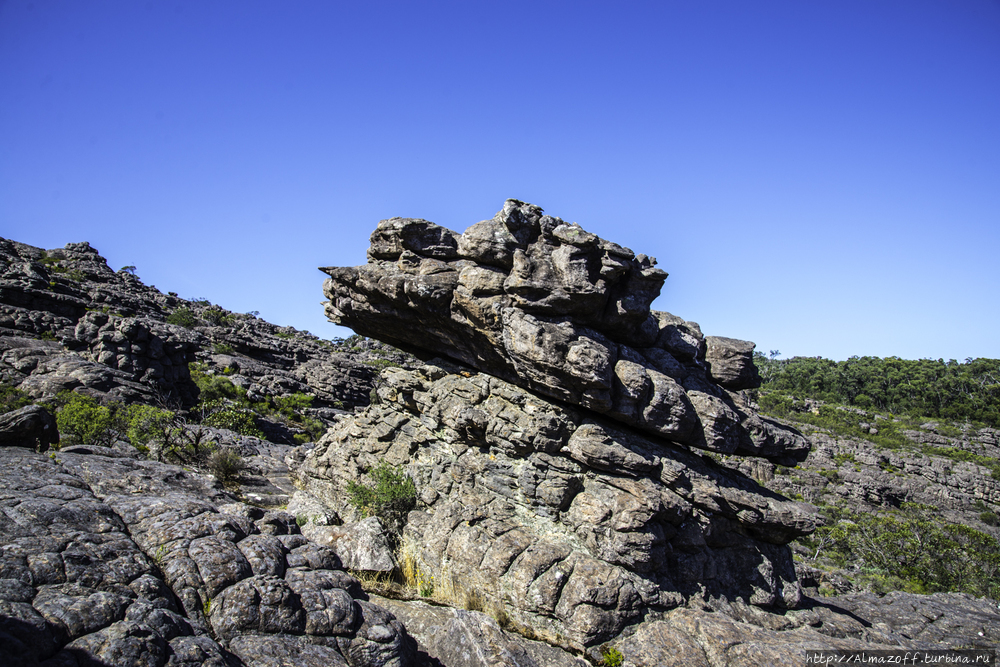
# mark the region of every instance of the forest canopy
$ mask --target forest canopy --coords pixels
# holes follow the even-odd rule
[[[925,359],[906,360],[895,357],[854,357],[840,362],[818,357],[798,357],[782,360],[776,358],[780,353],[773,351],[770,355],[755,352],[754,360],[761,374],[763,390],[786,392],[800,398],[809,398],[898,414],[909,414],[953,420],[975,421],[994,427],[1000,426],[1000,359],[967,359],[963,362]]]

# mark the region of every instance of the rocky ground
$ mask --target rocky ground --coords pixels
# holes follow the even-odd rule
[[[497,216],[458,234],[419,220],[395,219],[379,224],[365,268],[329,270],[327,313],[365,335],[380,337],[407,352],[359,336],[334,342],[143,285],[129,270],[115,271],[86,243],[48,251],[0,239],[0,380],[41,406],[0,415],[0,665],[520,665],[728,665],[801,664],[808,650],[1000,646],[1000,611],[995,601],[954,594],[878,596],[850,585],[851,573],[806,561],[808,536],[825,518],[815,505],[837,501],[862,509],[906,499],[939,505],[943,517],[992,530],[987,511],[998,506],[997,482],[983,465],[927,453],[927,447],[963,448],[996,459],[996,432],[955,433],[946,426],[914,426],[914,449],[879,450],[867,442],[760,415],[748,392],[758,381],[747,342],[703,335],[696,324],[648,308],[665,276],[650,260],[511,199]],[[199,460],[151,460],[125,440],[41,450],[58,439],[50,412],[67,389],[104,401],[168,406],[215,448],[237,451],[250,467],[223,480]],[[259,418],[263,438],[197,424],[198,389],[191,370],[230,381],[256,402],[306,393],[314,399],[302,412],[328,430],[317,443],[307,443],[302,423],[270,413]],[[381,465],[408,473],[415,493],[403,510],[376,518],[359,509],[351,489]]]

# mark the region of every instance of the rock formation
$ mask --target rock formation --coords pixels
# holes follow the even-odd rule
[[[289,327],[277,327],[251,314],[232,313],[201,299],[186,300],[144,284],[128,270],[114,271],[88,243],[75,243],[49,251],[0,238],[0,380],[40,399],[68,390],[83,391],[101,399],[158,404],[170,399],[189,407],[194,402],[196,390],[190,380],[188,363],[199,360],[210,369],[227,369],[229,379],[246,390],[253,401],[297,392],[314,395],[314,417],[329,421],[333,409],[367,404],[378,366],[390,358],[403,359],[391,350],[371,345],[340,347]],[[191,314],[186,327],[167,320],[182,311]]]
[[[127,270],[116,272],[86,243],[48,251],[0,239],[0,398],[9,402],[0,408],[0,665],[64,667],[141,665],[255,667],[349,665],[573,667],[596,663],[609,645],[624,655],[624,666],[804,664],[807,651],[1000,647],[998,603],[958,594],[802,595],[785,542],[813,527],[811,507],[779,496],[841,495],[864,511],[903,497],[937,503],[957,521],[979,520],[979,499],[997,503],[997,481],[978,463],[873,451],[863,443],[817,435],[808,461],[791,471],[809,447],[801,436],[753,413],[740,389],[756,383],[750,342],[703,336],[697,326],[665,313],[643,313],[663,277],[651,262],[515,201],[462,236],[422,221],[386,221],[375,235],[374,256],[356,284],[336,287],[329,312],[363,314],[364,327],[436,361],[422,365],[374,340],[329,341],[144,285]],[[68,389],[111,402],[189,401],[187,365],[194,360],[245,390],[252,401],[310,392],[317,399],[307,413],[334,426],[311,454],[276,423],[261,422],[264,439],[188,421],[202,439],[241,453],[249,468],[225,488],[193,460],[185,468],[149,460],[128,442],[54,447],[53,394]],[[418,507],[405,516],[400,553],[374,517],[361,520],[345,489],[382,460],[404,466],[419,490]],[[383,572],[400,565],[415,567],[436,604],[413,600],[427,592],[391,590],[400,600],[369,596],[343,568]],[[918,435],[932,444],[997,457],[997,433],[986,429],[960,441],[935,434],[927,424]],[[836,587],[819,571],[799,569],[802,585]],[[393,364],[374,391],[375,369]],[[184,311],[185,326],[170,324]]]
[[[607,640],[638,619],[697,598],[791,608],[800,604],[800,592],[786,543],[815,527],[809,509],[763,489],[749,478],[694,451],[757,456],[792,464],[808,454],[808,443],[798,433],[755,415],[737,391],[758,385],[750,342],[703,336],[697,325],[649,308],[666,276],[651,260],[543,213],[535,206],[508,199],[501,212],[460,235],[426,221],[396,218],[378,223],[365,267],[326,269],[327,312],[333,321],[419,354],[446,357],[416,370],[386,370],[377,389],[379,403],[331,428],[299,470],[299,483],[350,518],[345,487],[382,459],[405,468],[417,484],[422,506],[409,515],[403,537],[423,569],[485,592],[522,624],[542,635],[578,648]]]
[[[543,213],[539,207],[509,199],[495,218],[477,223],[461,234],[420,219],[395,218],[380,222],[372,237],[368,265],[350,268],[326,267],[326,310],[330,320],[405,349],[446,357],[546,397],[577,406],[672,442],[725,454],[760,456],[791,465],[808,455],[808,443],[800,436],[745,409],[733,392],[760,385],[752,359],[752,343],[702,335],[698,325],[650,308],[667,274],[654,266],[655,261]]]

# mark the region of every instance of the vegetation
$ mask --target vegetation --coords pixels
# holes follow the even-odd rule
[[[917,593],[950,592],[964,592],[979,596],[1000,597],[1000,541],[990,535],[964,525],[943,522],[933,516],[934,508],[916,503],[904,503],[901,508],[878,512],[856,512],[830,507],[824,508],[829,522],[813,535],[799,541],[814,550],[814,560],[823,557],[839,567],[854,571],[857,583],[880,593],[901,590]]]
[[[166,319],[167,323],[178,325],[188,328],[193,328],[198,325],[198,320],[193,311],[186,306],[182,306],[173,311]]]
[[[91,396],[72,392],[64,392],[59,395],[58,402],[62,404],[56,415],[57,424],[61,437],[69,436],[71,440],[87,445],[110,446],[122,435],[121,423],[117,418],[118,406],[104,406]]]
[[[148,405],[133,405],[121,410],[126,437],[132,446],[141,451],[148,453],[150,444],[154,442],[162,453],[171,452],[177,449],[177,442],[180,430],[175,422],[175,414],[171,411]]]
[[[32,398],[25,392],[17,388],[7,384],[0,384],[0,413],[4,413],[19,409],[33,403]]]
[[[771,392],[792,394],[800,398],[810,398],[853,406],[863,409],[963,421],[977,422],[994,427],[1000,426],[1000,359],[967,359],[963,362],[938,360],[905,360],[897,358],[855,357],[839,362],[826,359],[797,357],[786,360],[778,360],[779,351],[772,351],[770,355],[755,353],[754,359],[764,382],[763,388]]]
[[[224,310],[217,306],[212,306],[201,312],[201,318],[213,326],[230,326],[236,322],[236,316]]]
[[[601,664],[606,667],[620,667],[624,661],[624,656],[617,648],[607,645],[602,648],[601,653],[602,657]]]
[[[391,533],[398,535],[404,526],[406,514],[416,505],[416,489],[413,480],[405,474],[401,467],[393,466],[382,460],[366,474],[373,483],[368,485],[352,481],[348,483],[349,502],[360,510],[363,516],[378,516]]]
[[[218,480],[224,484],[231,484],[236,481],[247,466],[244,460],[236,451],[226,448],[215,450],[208,458],[207,465],[209,470]]]

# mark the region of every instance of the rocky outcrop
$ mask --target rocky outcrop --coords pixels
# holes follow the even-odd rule
[[[0,448],[0,657],[9,665],[59,664],[264,666],[277,664],[375,666],[409,664],[410,652],[405,631],[390,613],[366,601],[357,582],[343,571],[335,554],[299,535],[294,517],[282,512],[266,512],[234,502],[208,477],[150,461],[68,453],[46,456],[20,448]]]
[[[25,446],[34,448],[40,451],[44,451],[52,444],[58,442],[59,438],[58,430],[55,418],[43,407],[36,405],[30,405],[23,408],[0,415],[0,447],[11,446]]]
[[[758,606],[794,608],[801,599],[787,542],[814,529],[810,509],[769,492],[749,478],[692,452],[701,450],[794,463],[807,455],[809,443],[797,432],[757,416],[739,392],[759,384],[750,342],[703,336],[697,325],[649,308],[666,276],[652,260],[545,214],[537,207],[510,199],[496,216],[459,234],[422,220],[396,218],[378,223],[365,267],[326,268],[327,313],[333,321],[435,360],[420,369],[385,371],[377,388],[378,404],[336,424],[308,455],[296,475],[299,483],[350,521],[358,515],[347,499],[348,486],[382,460],[404,467],[416,484],[420,506],[406,518],[403,549],[424,573],[477,591],[538,636],[582,649],[613,637],[629,624],[693,600],[738,600]]]
[[[750,412],[733,392],[760,384],[752,359],[753,344],[724,338],[705,338],[697,325],[649,308],[668,274],[655,267],[655,261],[543,213],[539,207],[509,199],[494,218],[476,224],[460,234],[421,219],[395,218],[380,222],[371,239],[366,266],[325,268],[326,313],[335,322],[402,348],[449,358],[543,396],[581,407],[650,434],[693,447],[728,454],[760,456],[791,465],[808,454],[808,443],[795,433]]]
[[[382,344],[366,341],[332,343],[289,327],[278,327],[250,314],[232,313],[201,299],[187,300],[143,284],[131,267],[115,272],[87,242],[48,251],[0,238],[0,380],[42,399],[66,390],[83,391],[101,399],[151,403],[174,401],[189,406],[196,400],[196,390],[190,381],[188,363],[199,360],[210,369],[226,370],[233,382],[246,389],[252,401],[295,393],[313,394],[313,417],[329,422],[335,411],[367,404],[378,369],[389,363],[407,363],[406,356]],[[189,314],[184,326],[165,321],[178,313]]]

